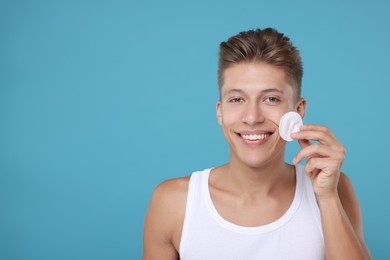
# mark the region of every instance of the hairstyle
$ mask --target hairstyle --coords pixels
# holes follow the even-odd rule
[[[245,31],[231,37],[220,44],[219,54],[218,77],[218,83],[220,92],[224,82],[224,74],[225,70],[237,64],[247,62],[262,62],[282,68],[286,74],[286,79],[293,86],[294,100],[298,100],[301,95],[301,84],[303,73],[303,68],[301,58],[298,49],[292,45],[290,39],[283,34],[272,28],[267,28],[262,30],[260,29]]]

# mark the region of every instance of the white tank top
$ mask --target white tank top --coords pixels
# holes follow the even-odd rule
[[[296,189],[292,204],[282,217],[269,224],[256,227],[246,227],[237,225],[227,221],[221,217],[214,206],[210,196],[209,187],[209,179],[210,169],[193,173],[190,179],[185,216],[180,246],[180,260],[194,260],[198,259],[205,260],[220,260],[283,259],[306,259],[310,260],[325,259],[325,251],[319,210],[311,182],[306,175],[303,166],[296,165]]]

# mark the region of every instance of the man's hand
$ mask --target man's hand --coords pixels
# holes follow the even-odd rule
[[[293,161],[295,165],[306,157],[306,165],[305,170],[313,184],[313,188],[317,198],[321,214],[321,219],[325,242],[326,254],[326,259],[371,259],[369,251],[365,244],[363,237],[360,207],[351,184],[345,175],[341,175],[341,168],[345,157],[346,151],[344,147],[336,138],[327,127],[315,125],[304,125],[300,127],[300,132],[291,134],[291,138],[298,140],[302,149],[297,154]],[[342,192],[339,195],[338,190]]]
[[[327,127],[311,124],[300,126],[300,132],[290,134],[292,139],[297,139],[302,149],[297,154],[293,160],[294,165],[298,163],[306,157],[306,165],[305,170],[312,182],[314,190],[318,199],[337,197],[337,187],[341,171],[342,164],[345,157],[346,151],[343,145],[341,144]],[[318,141],[313,144],[309,141]]]

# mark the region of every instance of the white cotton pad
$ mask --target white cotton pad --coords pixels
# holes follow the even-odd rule
[[[295,132],[299,132],[299,127],[303,124],[301,116],[298,113],[294,112],[287,112],[287,113],[283,115],[280,121],[279,126],[279,133],[282,138],[287,141],[293,141],[293,140],[290,136],[290,134]]]

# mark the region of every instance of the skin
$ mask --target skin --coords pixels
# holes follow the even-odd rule
[[[258,226],[268,224],[278,219],[287,211],[293,200],[295,188],[295,167],[284,162],[286,143],[278,134],[278,123],[283,114],[289,111],[297,111],[303,118],[306,110],[306,100],[294,98],[293,89],[286,78],[283,69],[264,63],[241,63],[228,68],[224,73],[224,84],[221,89],[221,99],[216,103],[217,118],[226,139],[230,146],[230,161],[226,164],[211,170],[209,183],[210,195],[217,210],[224,219],[241,226]],[[363,239],[361,214],[359,205],[351,183],[345,175],[340,172],[345,155],[345,149],[328,128],[316,125],[303,125],[300,132],[291,136],[298,141],[302,148],[293,160],[294,165],[306,157],[306,171],[312,182],[321,214],[327,259],[371,259]],[[144,234],[144,260],[159,259],[179,259],[180,241],[184,219],[189,177],[164,181],[153,193],[145,221]],[[264,140],[248,141],[242,137],[247,134],[266,134]],[[312,144],[309,140],[316,140],[318,144]]]

